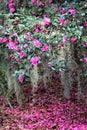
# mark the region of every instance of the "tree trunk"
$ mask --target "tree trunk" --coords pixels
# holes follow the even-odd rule
[[[33,98],[32,96],[33,99],[32,100],[34,105],[36,102],[36,93],[38,85],[38,81],[39,77],[38,72],[38,67],[36,66],[34,66],[31,71],[30,74],[32,87],[32,94]]]

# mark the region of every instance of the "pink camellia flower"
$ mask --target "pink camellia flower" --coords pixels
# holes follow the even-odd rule
[[[66,12],[64,8],[61,8],[60,11],[63,15],[65,12]]]
[[[66,22],[65,21],[65,19],[63,18],[58,18],[58,21],[62,23]]]
[[[35,26],[36,28],[40,28],[41,26],[40,22],[39,24],[38,22]]]
[[[59,73],[63,72],[62,71],[61,67],[59,70]]]
[[[38,29],[34,30],[38,33],[42,31]]]
[[[65,43],[61,44],[61,47],[64,48],[64,44]]]
[[[75,15],[73,14],[75,14],[75,10],[73,9],[68,9],[68,13],[71,14]]]
[[[87,27],[87,21],[84,22],[84,27]]]
[[[13,23],[15,24],[13,25],[18,25],[19,21],[17,20],[16,19]]]
[[[28,44],[26,43],[24,46],[24,48],[28,48]]]
[[[58,8],[57,7],[53,7],[55,8],[53,9],[55,13],[58,12]]]
[[[10,12],[12,13],[16,11],[15,10],[12,6],[12,8],[10,8]]]
[[[49,0],[49,4],[52,4],[53,2],[53,0]]]
[[[43,21],[44,25],[49,25],[51,21],[50,18],[44,17]]]
[[[62,41],[64,43],[66,43],[67,37],[65,36],[63,36]]]
[[[70,42],[73,43],[76,41],[76,38],[72,37],[71,39],[70,37]]]
[[[18,80],[20,83],[23,83],[23,75],[19,75]]]
[[[27,40],[32,41],[33,39],[33,37],[29,37],[28,39],[27,37]]]
[[[33,44],[34,46],[39,48],[41,45],[41,44],[39,40],[35,40],[34,42],[33,40]]]
[[[11,40],[10,40],[8,44],[7,45],[8,48],[11,49],[15,49],[16,45],[16,43]]]
[[[61,48],[61,44],[58,44],[58,48]]]
[[[17,46],[13,49],[17,52],[21,51],[20,50]]]
[[[39,57],[35,56],[37,57],[32,57],[30,60],[30,61],[33,66],[37,66],[38,64]]]
[[[48,68],[51,68],[51,64],[48,63],[47,67],[48,65]]]
[[[3,43],[7,42],[8,40],[7,36],[6,38],[5,36],[2,40]]]
[[[84,60],[85,63],[87,63],[87,57],[85,57]]]
[[[47,51],[49,48],[50,47],[46,44],[45,43],[41,50],[43,51]]]
[[[22,59],[25,55],[25,54],[22,50],[19,54]]]
[[[27,36],[30,36],[30,32],[28,32],[24,34]]]
[[[37,0],[31,0],[32,4],[36,4]]]
[[[40,6],[43,6],[43,1],[42,3],[41,1],[37,3],[39,7]]]
[[[58,18],[58,21],[60,24],[61,27],[65,22],[65,19],[63,18]]]
[[[10,54],[9,57],[11,60],[13,58],[13,54]]]
[[[9,8],[13,8],[14,4],[15,3],[9,3],[8,6]]]
[[[87,46],[87,41],[85,44],[86,48]]]
[[[21,59],[19,58],[15,59],[19,62],[21,62]]]

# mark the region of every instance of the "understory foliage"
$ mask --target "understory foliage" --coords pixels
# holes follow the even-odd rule
[[[22,3],[21,7],[17,1],[10,0],[4,3],[7,11],[0,13],[1,20],[0,21],[0,54],[0,71],[1,75],[0,82],[0,89],[5,90],[6,88],[7,93],[2,92],[5,96],[9,97],[8,95],[15,93],[18,103],[22,106],[22,101],[24,97],[22,90],[24,89],[22,87],[24,83],[31,84],[33,97],[36,97],[35,93],[40,83],[43,83],[46,89],[50,87],[52,75],[54,73],[58,73],[59,77],[57,75],[57,81],[60,76],[60,80],[64,90],[62,93],[65,97],[65,98],[70,99],[75,86],[77,90],[76,94],[79,101],[84,96],[84,92],[86,92],[87,88],[87,80],[86,82],[87,76],[87,4],[84,2],[72,1],[69,3],[66,1],[60,4],[58,3],[56,4],[51,1],[47,4],[41,1],[34,1],[36,0],[29,1],[28,6]],[[2,77],[5,81],[5,85],[2,81]],[[4,74],[4,79],[3,77]]]

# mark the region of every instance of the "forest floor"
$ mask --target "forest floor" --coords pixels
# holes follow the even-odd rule
[[[69,100],[64,99],[62,95],[61,94],[61,90],[60,88],[58,89],[54,87],[52,87],[46,90],[42,88],[39,89],[36,94],[36,104],[33,105],[32,101],[30,100],[29,102],[29,100],[31,96],[30,91],[31,93],[31,89],[28,85],[27,88],[25,85],[25,92],[26,100],[24,101],[24,105],[21,107],[19,107],[15,100],[15,96],[12,102],[14,104],[12,109],[10,109],[8,104],[3,99],[3,97],[0,97],[0,130],[87,130],[87,107],[85,103],[81,101],[79,102],[78,103],[75,99]],[[5,105],[2,110],[2,104],[4,104]]]

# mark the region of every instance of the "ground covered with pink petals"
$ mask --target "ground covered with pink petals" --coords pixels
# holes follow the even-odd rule
[[[8,105],[8,104],[5,103],[5,105],[4,109],[1,109],[0,112],[0,130],[87,130],[87,108],[85,103],[80,101],[81,102],[78,102],[74,100],[66,100],[60,95],[59,90],[55,90],[53,86],[52,88],[46,90],[42,89],[37,92],[36,100],[36,104],[34,104],[33,106],[32,101],[28,101],[28,98],[26,98],[24,105],[25,106],[19,107],[13,98],[14,102],[13,109],[10,109]],[[2,108],[3,99],[1,96],[0,100],[1,104],[0,103],[0,108]],[[29,90],[28,88],[27,95],[28,96],[29,94]]]

